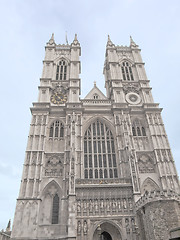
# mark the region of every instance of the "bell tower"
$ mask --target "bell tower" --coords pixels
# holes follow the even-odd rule
[[[43,62],[43,71],[40,80],[38,102],[33,103],[33,107],[31,108],[32,118],[28,140],[20,191],[17,203],[12,234],[13,239],[27,238],[38,239],[43,237],[45,239],[63,237],[63,239],[75,239],[76,232],[75,231],[75,169],[77,162],[77,155],[79,140],[76,139],[75,132],[75,123],[77,116],[77,104],[80,104],[80,80],[79,76],[80,72],[80,60],[81,50],[79,42],[76,34],[72,44],[56,44],[54,38],[54,33],[51,38],[45,46],[45,58]]]
[[[75,35],[74,41],[69,46],[68,42],[65,44],[56,44],[54,38],[54,33],[51,38],[47,43],[45,49],[45,58],[43,62],[43,69],[42,78],[40,79],[39,96],[38,102],[50,102],[55,105],[65,103],[79,102],[80,101],[79,97],[80,93],[80,80],[79,76],[81,68],[79,58],[81,54],[81,50],[80,45],[77,39],[77,35]]]

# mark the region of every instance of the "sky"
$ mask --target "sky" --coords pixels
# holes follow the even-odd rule
[[[180,0],[174,0],[96,0],[0,0],[0,30],[1,34],[0,43],[0,63],[1,69],[0,73],[1,89],[0,99],[1,103],[0,132],[1,132],[0,159],[0,230],[6,228],[9,219],[13,219],[16,201],[18,196],[27,140],[31,118],[30,108],[33,102],[37,101],[39,80],[42,73],[42,63],[45,53],[44,46],[54,32],[56,44],[64,44],[66,31],[69,43],[73,41],[75,33],[77,33],[82,52],[81,61],[81,73],[82,99],[93,86],[95,80],[98,87],[104,92],[104,83],[103,68],[107,38],[108,33],[115,45],[129,45],[130,34],[142,50],[142,56],[147,74],[151,86],[154,99],[163,109],[162,116],[178,172],[180,175],[180,114],[179,110],[180,100],[180,76],[179,72],[180,40]]]

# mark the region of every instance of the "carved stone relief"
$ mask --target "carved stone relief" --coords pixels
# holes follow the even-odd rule
[[[110,198],[102,199],[104,198],[98,199],[87,199],[77,200],[77,215],[80,216],[84,216],[88,215],[89,216],[102,215],[106,214],[107,215],[118,215],[120,211],[121,212],[128,212],[132,211],[133,207],[133,202],[132,198],[127,198],[123,197],[125,198]]]
[[[131,92],[133,92],[139,94],[140,90],[139,84],[135,83],[126,83],[128,84],[123,84],[123,89],[125,93],[126,94],[127,94]]]
[[[45,167],[45,176],[51,177],[62,176],[63,174],[63,156],[55,155],[51,155],[53,156],[47,156],[47,159]]]
[[[138,160],[139,172],[142,173],[154,173],[155,171],[155,169],[152,157],[151,157],[148,155],[143,154],[143,155],[140,156]]]

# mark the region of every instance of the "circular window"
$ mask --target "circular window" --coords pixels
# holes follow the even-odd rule
[[[141,99],[139,95],[135,93],[128,93],[126,96],[126,101],[130,104],[139,104],[141,101]]]

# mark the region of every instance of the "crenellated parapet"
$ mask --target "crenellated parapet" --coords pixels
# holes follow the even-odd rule
[[[180,204],[180,194],[178,194],[170,190],[169,191],[163,190],[165,191],[155,191],[147,192],[137,201],[135,205],[136,209],[137,210],[138,210],[146,205],[146,204],[151,203],[158,201],[161,201],[166,200],[164,201],[173,200],[178,201]]]

